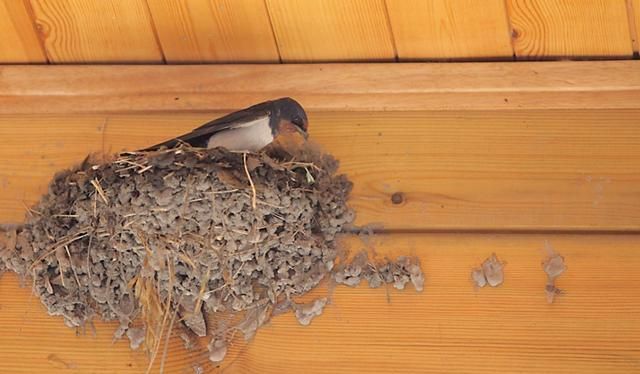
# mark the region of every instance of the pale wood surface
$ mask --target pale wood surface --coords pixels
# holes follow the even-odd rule
[[[640,227],[640,175],[637,170],[640,163],[640,110],[574,110],[537,111],[382,112],[310,112],[311,138],[341,161],[342,171],[348,174],[355,184],[351,203],[358,211],[358,224],[377,222],[392,230],[605,230],[638,231]],[[56,171],[72,166],[91,152],[113,152],[139,149],[186,132],[223,113],[210,114],[152,115],[0,116],[0,137],[5,144],[0,150],[0,221],[21,221],[27,205],[35,203]],[[393,205],[390,196],[396,192],[404,192],[405,202]]]
[[[413,0],[386,0],[393,34],[400,60],[433,59],[487,58],[500,59],[511,59],[513,54],[505,4],[504,0],[488,0],[484,1],[468,0],[437,0],[433,1]]]
[[[395,56],[392,36],[389,27],[384,0],[310,0],[306,1],[290,0],[266,0],[281,58],[285,62],[346,61],[368,61],[393,60]]]
[[[223,367],[226,373],[266,373],[303,372],[307,373],[366,372],[389,373],[443,372],[456,373],[486,372],[499,373],[631,373],[640,369],[640,278],[637,270],[640,266],[640,240],[638,236],[562,235],[482,235],[441,234],[437,235],[379,235],[371,245],[380,257],[414,253],[420,257],[427,278],[424,293],[417,293],[411,288],[401,292],[394,290],[338,287],[324,313],[308,327],[301,327],[291,315],[278,316],[248,344],[235,342]],[[145,368],[145,355],[130,351],[125,341],[111,343],[112,324],[96,323],[97,335],[76,336],[74,331],[65,327],[60,318],[49,317],[36,299],[30,298],[28,289],[20,289],[14,275],[6,274],[0,281],[0,373],[141,373]],[[545,275],[541,268],[546,240],[565,258],[569,270],[559,278],[558,284],[566,293],[549,306],[544,295]],[[506,262],[504,285],[497,288],[475,290],[470,279],[470,270],[493,252]],[[191,364],[205,359],[201,351],[187,354],[178,340],[173,339],[165,370],[169,373],[192,373]],[[353,251],[363,247],[356,239],[349,245]]]
[[[74,62],[89,63],[101,63],[112,62],[129,63],[133,62],[142,63],[163,62],[162,54],[156,40],[147,5],[145,0],[31,0],[35,16],[35,21],[43,36],[45,48],[50,61],[56,63]]]
[[[514,36],[513,41],[516,56],[520,58],[535,58],[571,56],[593,57],[598,56],[609,56],[630,57],[632,53],[632,46],[625,0],[592,0],[570,1],[544,0],[507,0],[509,16],[513,29]]]
[[[639,34],[640,26],[640,1],[627,0],[627,9],[629,20],[630,29],[634,53],[640,52],[640,32]]]
[[[29,14],[29,8],[26,2],[13,0],[1,0],[0,5],[0,63],[45,63],[47,60],[37,35],[36,30]]]
[[[277,317],[249,343],[235,342],[222,368],[229,373],[441,372],[550,373],[628,373],[640,370],[640,132],[640,75],[636,62],[618,62],[419,65],[370,65],[169,67],[0,67],[0,222],[20,221],[26,208],[43,193],[53,173],[81,161],[87,153],[139,148],[189,130],[213,117],[261,99],[300,94],[302,103],[310,109],[310,137],[341,160],[341,168],[355,183],[350,204],[356,209],[359,224],[382,222],[384,232],[366,243],[352,237],[344,243],[350,250],[373,249],[379,256],[418,255],[427,276],[425,292],[338,287],[326,312],[305,329],[290,315]],[[0,279],[0,373],[142,373],[147,365],[144,353],[130,351],[126,341],[110,342],[114,324],[96,323],[96,336],[79,334],[65,327],[60,318],[48,317],[39,302],[8,273]],[[557,282],[566,293],[549,306],[544,295],[545,275],[541,268],[546,241],[565,257],[569,269]],[[505,284],[495,289],[474,290],[469,272],[493,252],[506,261]],[[198,351],[186,353],[176,337],[171,340],[165,373],[192,373],[193,363],[206,363],[203,341]],[[402,191],[406,200],[394,206],[389,196]],[[325,296],[321,288],[308,297]],[[277,79],[285,71],[293,80]]]
[[[0,6],[0,63],[42,63],[48,61],[58,63],[134,63],[144,62],[163,63],[163,53],[168,63],[255,62],[373,61],[454,59],[469,60],[509,60],[515,52],[515,59],[610,58],[631,58],[634,32],[629,23],[640,6],[632,0],[428,0],[180,0],[2,0]]]
[[[206,0],[177,1],[173,0],[147,0],[163,52],[168,63],[211,62],[278,62],[279,57],[264,0],[220,0],[216,1]]]
[[[597,61],[565,62],[483,63],[446,63],[274,65],[156,66],[59,66],[54,67],[32,66],[0,66],[0,113],[85,113],[180,112],[234,110],[262,101],[284,96],[293,96],[310,110],[332,111],[451,110],[574,109],[640,108],[640,61]]]

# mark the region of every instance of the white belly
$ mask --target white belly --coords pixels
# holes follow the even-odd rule
[[[213,135],[208,142],[207,148],[223,147],[231,151],[244,152],[258,152],[273,141],[273,136],[271,128],[269,125],[269,117],[265,116],[256,120],[242,124],[235,128],[222,131]]]

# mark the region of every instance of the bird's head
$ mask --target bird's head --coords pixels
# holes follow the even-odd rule
[[[275,100],[272,103],[275,116],[279,121],[278,126],[280,131],[290,131],[292,130],[298,132],[306,138],[308,137],[308,119],[305,111],[297,101],[287,97]]]

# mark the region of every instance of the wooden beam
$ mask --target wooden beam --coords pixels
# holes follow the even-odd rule
[[[341,169],[355,184],[350,204],[356,209],[358,224],[381,223],[386,230],[473,231],[640,231],[640,132],[638,128],[639,109],[623,110],[530,110],[494,111],[348,112],[310,112],[311,139],[341,160]],[[4,143],[0,150],[0,221],[22,221],[27,205],[33,205],[46,190],[47,185],[54,173],[78,163],[90,152],[113,152],[139,149],[186,132],[221,113],[204,114],[102,115],[0,115],[0,138]],[[393,204],[391,195],[402,192],[403,198],[399,204]]]
[[[294,97],[311,111],[373,111],[551,109],[640,108],[640,61],[601,61],[533,63],[366,64],[174,66],[0,66],[0,114],[33,113],[86,113],[181,112],[233,110],[264,100],[284,96]]]
[[[306,327],[300,326],[291,315],[277,316],[270,325],[260,330],[252,342],[235,341],[222,368],[229,373],[280,373],[284,372],[335,373],[393,372],[398,373],[434,372],[465,373],[481,371],[495,373],[628,373],[637,371],[640,360],[640,255],[640,242],[637,236],[565,235],[444,235],[391,235],[374,238],[370,245],[380,257],[410,254],[419,256],[427,278],[424,292],[370,289],[364,284],[357,288],[338,287],[323,314]],[[41,305],[12,275],[6,274],[0,281],[0,360],[3,370],[10,373],[66,373],[72,370],[83,373],[141,373],[146,369],[146,356],[140,352],[131,352],[126,341],[110,342],[115,324],[96,323],[97,334],[80,334],[65,327],[61,319],[48,316]],[[545,275],[541,268],[546,240],[565,258],[568,269],[556,282],[566,292],[548,305],[544,295]],[[504,284],[496,288],[474,289],[470,279],[470,271],[494,251],[506,263]],[[193,364],[207,362],[203,341],[196,352],[185,352],[181,341],[176,338],[171,341],[166,367],[168,373],[190,372]],[[364,244],[354,239],[348,243],[352,250],[359,250]],[[324,296],[327,292],[321,288],[311,296]]]

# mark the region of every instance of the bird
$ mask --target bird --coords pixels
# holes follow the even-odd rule
[[[164,147],[172,148],[185,143],[197,148],[214,148],[221,147],[234,152],[258,152],[275,143],[284,145],[290,143],[292,138],[302,139],[306,140],[308,136],[308,119],[305,111],[301,105],[292,98],[285,97],[274,100],[263,102],[208,122],[186,134],[179,136],[145,149],[145,151],[153,151]]]

